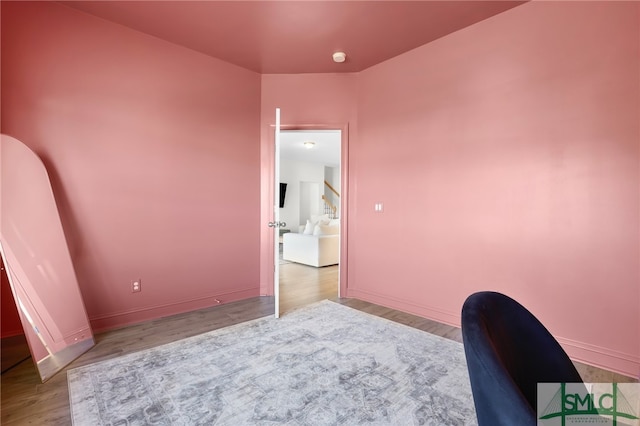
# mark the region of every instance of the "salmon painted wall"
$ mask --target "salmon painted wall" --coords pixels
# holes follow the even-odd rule
[[[261,132],[262,180],[261,223],[265,224],[261,229],[261,294],[273,294],[273,240],[271,228],[266,227],[266,223],[272,220],[272,209],[273,189],[270,183],[270,178],[273,174],[273,144],[272,127],[275,123],[275,108],[281,108],[281,125],[286,126],[296,126],[317,125],[338,128],[346,126],[349,142],[357,135],[356,116],[356,89],[357,85],[356,74],[280,74],[262,75]],[[341,226],[341,249],[346,252],[348,227],[347,218],[343,216]],[[347,175],[343,174],[342,194],[343,200],[348,198],[348,189],[346,183]],[[347,268],[341,266],[341,286],[345,287]],[[342,158],[343,164],[348,162],[347,146],[343,146]]]
[[[350,217],[349,295],[458,325],[462,303],[469,294],[482,290],[497,290],[515,297],[540,318],[574,358],[638,377],[640,373],[639,181],[640,106],[638,2],[531,2],[361,72],[358,78],[358,138],[351,141],[350,165],[353,202],[358,206]],[[384,212],[373,212],[376,202],[383,202]]]
[[[2,132],[22,140],[43,159],[51,178],[85,304],[94,329],[103,329],[216,304],[259,295],[259,258],[260,140],[260,75],[51,2],[2,2]],[[142,292],[131,293],[131,280],[142,278]]]

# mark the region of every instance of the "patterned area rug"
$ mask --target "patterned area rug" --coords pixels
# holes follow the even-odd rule
[[[77,426],[92,425],[359,425],[476,425],[476,420],[462,345],[439,337],[328,301],[323,301],[295,311],[279,319],[267,317],[236,325],[147,350],[67,371],[73,424]]]

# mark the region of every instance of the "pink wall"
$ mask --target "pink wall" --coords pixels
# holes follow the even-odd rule
[[[260,75],[51,2],[2,2],[2,132],[23,140],[42,158],[50,172],[72,256],[90,319],[96,330],[215,304],[216,298],[224,302],[259,294],[259,239],[260,156],[259,143],[260,101]],[[143,292],[132,294],[130,281],[141,277]]]
[[[639,119],[640,110],[638,4],[595,2],[534,2],[519,7],[373,67],[358,75],[358,138],[351,141],[352,198],[357,207],[350,217],[349,295],[458,325],[462,301],[472,292],[491,289],[504,292],[523,302],[550,328],[573,357],[636,376],[640,375],[639,238]],[[384,213],[374,213],[373,204],[384,202]]]
[[[343,144],[342,161],[347,165],[349,141],[356,136],[356,74],[328,74],[262,75],[261,133],[262,147],[262,182],[261,223],[265,224],[272,220],[272,206],[273,192],[271,185],[273,173],[273,131],[271,126],[275,124],[275,108],[281,108],[281,124],[286,127],[309,126],[313,128],[334,128],[343,130]],[[261,294],[273,294],[273,239],[271,229],[265,226],[261,227]],[[341,251],[347,253],[348,218],[343,216],[341,226]],[[341,197],[343,201],[349,199],[346,171],[343,168]],[[340,271],[342,294],[345,294],[347,282],[347,265],[343,264]]]

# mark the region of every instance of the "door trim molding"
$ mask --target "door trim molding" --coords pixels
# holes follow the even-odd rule
[[[281,131],[310,130],[341,130],[341,148],[340,171],[341,186],[340,219],[340,253],[339,276],[339,297],[347,297],[348,283],[348,222],[349,216],[348,212],[349,200],[349,122],[341,123],[296,124],[286,123],[281,123],[280,127]],[[273,147],[275,136],[275,123],[268,125],[267,151],[263,151],[261,162],[262,176],[261,188],[266,192],[261,195],[262,203],[261,212],[267,199],[270,204],[273,198],[271,181],[274,177]],[[261,265],[271,264],[274,255],[273,250],[273,234],[261,232],[261,255]],[[271,268],[263,268],[264,274],[261,280],[267,284],[263,286],[264,294],[270,296],[274,295],[274,280]],[[261,227],[266,227],[266,223],[261,223]],[[268,221],[272,221],[271,212]],[[264,222],[265,217],[261,217]]]

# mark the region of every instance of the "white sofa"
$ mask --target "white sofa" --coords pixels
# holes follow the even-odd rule
[[[317,267],[339,264],[339,235],[329,235],[317,236],[298,233],[287,233],[283,235],[283,259],[285,260]]]
[[[301,226],[301,232],[297,233],[285,233],[283,236],[283,260],[319,267],[338,264],[339,262],[339,226],[336,222],[328,224],[320,223],[313,224],[308,221],[306,228]],[[312,233],[308,232],[313,229]]]

